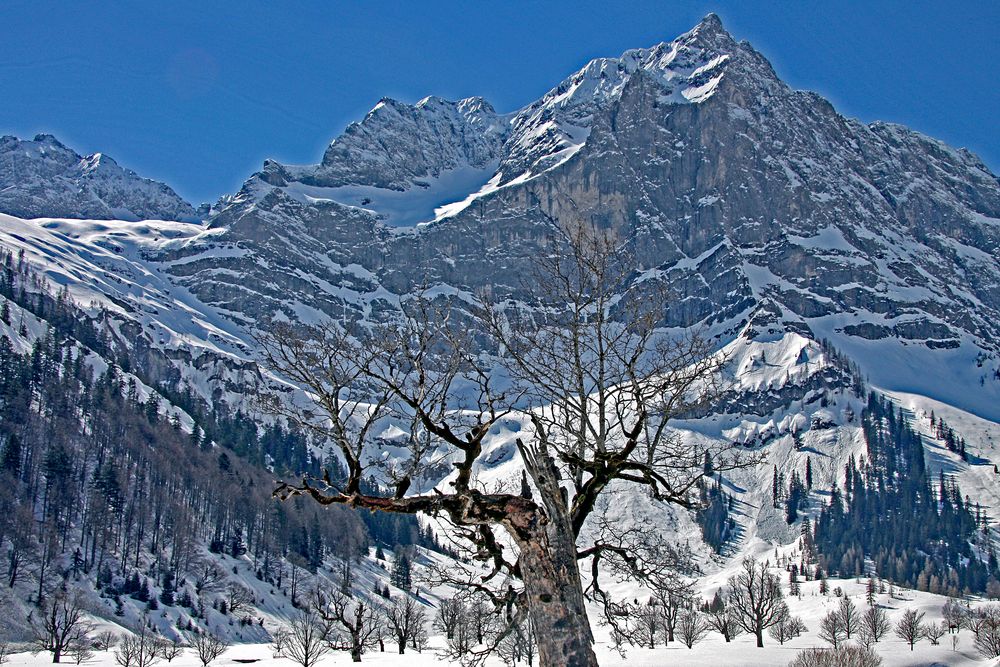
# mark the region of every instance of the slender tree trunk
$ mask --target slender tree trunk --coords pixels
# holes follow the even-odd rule
[[[596,667],[598,663],[593,648],[593,637],[587,615],[576,556],[576,547],[568,521],[557,520],[535,528],[531,540],[519,539],[520,556],[519,563],[528,598],[529,611],[537,641],[540,667]]]
[[[755,629],[756,640],[756,644],[758,648],[763,648],[763,628],[759,626]]]

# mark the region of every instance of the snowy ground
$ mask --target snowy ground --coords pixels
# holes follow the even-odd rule
[[[601,627],[595,627],[599,663],[606,666],[657,667],[662,665],[695,666],[765,666],[782,667],[788,664],[801,649],[828,646],[817,637],[821,617],[839,604],[839,598],[832,592],[839,588],[863,611],[865,607],[865,581],[829,579],[831,594],[823,596],[818,593],[819,581],[803,582],[801,598],[787,599],[792,614],[802,618],[808,629],[807,633],[782,645],[765,635],[765,648],[756,648],[753,636],[743,634],[727,645],[717,633],[709,633],[703,641],[690,650],[678,642],[657,649],[629,648],[624,658],[607,642],[607,634]],[[938,645],[932,645],[925,639],[918,643],[913,651],[892,633],[875,647],[887,667],[908,667],[942,665],[985,665],[994,663],[980,658],[973,645],[973,634],[964,629],[958,635],[957,650],[953,649],[950,635],[945,635]],[[905,609],[910,608],[925,612],[924,623],[941,622],[941,607],[946,597],[909,590],[896,589],[893,598],[886,593],[878,595],[877,603],[887,610],[890,622],[894,625]],[[437,635],[431,642],[432,648],[422,653],[409,652],[400,657],[388,644],[386,653],[366,653],[362,664],[387,666],[428,667],[454,663],[439,657],[437,651],[444,643]],[[213,667],[236,667],[244,663],[239,661],[256,659],[259,667],[295,667],[290,660],[273,658],[270,644],[251,643],[234,645]],[[9,665],[38,667],[52,663],[49,654],[18,653],[11,657]],[[98,652],[85,664],[94,667],[117,667],[113,652]],[[328,655],[320,662],[320,667],[351,663],[348,653],[336,652]],[[189,650],[169,667],[200,667],[197,657]],[[498,667],[502,662],[492,658],[487,664]],[[791,555],[790,548],[780,552]],[[597,615],[591,610],[592,620]]]

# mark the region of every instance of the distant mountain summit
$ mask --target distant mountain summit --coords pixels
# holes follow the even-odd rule
[[[62,144],[53,135],[39,134],[32,140],[22,140],[12,136],[0,136],[0,212],[23,218],[53,217],[132,220],[151,219],[195,221],[198,217],[194,209],[165,184],[138,176],[135,172],[121,167],[110,157],[101,153],[83,156]]]

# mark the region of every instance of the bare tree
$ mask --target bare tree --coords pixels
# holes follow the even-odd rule
[[[824,641],[828,642],[835,650],[846,640],[847,636],[843,618],[838,610],[833,610],[824,616],[820,624],[819,637]]]
[[[460,619],[463,613],[463,602],[457,597],[442,599],[440,605],[434,620],[433,627],[444,634],[446,639],[452,639]]]
[[[115,647],[119,640],[119,636],[115,633],[111,631],[102,631],[94,637],[94,644],[99,650],[108,651]]]
[[[922,620],[925,614],[912,609],[906,609],[902,617],[898,622],[895,628],[895,634],[909,645],[912,651],[914,646],[923,636]]]
[[[198,558],[193,564],[191,571],[194,579],[195,589],[197,594],[220,591],[227,576],[226,572],[216,564],[212,558],[207,556]]]
[[[703,615],[694,609],[686,609],[680,615],[678,622],[678,632],[681,641],[686,647],[690,649],[704,638],[708,631],[709,627]]]
[[[93,657],[93,643],[86,638],[73,640],[65,651],[65,655],[67,655],[73,660],[75,664],[79,665]]]
[[[523,595],[534,626],[542,665],[596,666],[578,563],[589,559],[591,569],[645,580],[655,591],[664,551],[649,532],[613,533],[614,524],[598,527],[591,542],[578,546],[577,539],[606,489],[614,482],[644,486],[655,502],[693,507],[707,445],[678,439],[667,426],[670,419],[705,403],[715,392],[714,379],[722,361],[701,338],[669,339],[658,328],[667,306],[666,296],[634,281],[633,268],[612,236],[586,224],[552,227],[557,236],[527,288],[532,292],[519,302],[485,303],[471,312],[472,321],[452,322],[451,314],[417,298],[403,319],[371,335],[327,325],[306,338],[278,325],[261,340],[267,365],[308,390],[313,404],[300,407],[274,400],[271,410],[337,445],[348,469],[347,481],[336,487],[329,479],[282,483],[275,492],[280,498],[304,494],[325,505],[339,504],[398,513],[424,513],[449,519],[492,567],[480,583],[509,578],[521,581],[524,587],[495,590],[492,604],[501,609]],[[532,496],[477,488],[473,474],[491,427],[516,409],[532,423],[516,442],[532,485]],[[398,480],[396,493],[389,498],[362,493],[361,484],[378,431],[375,426],[387,417],[411,426],[407,459],[390,471]],[[409,480],[448,456],[456,471],[448,489],[406,496]],[[483,338],[496,353],[514,389],[498,392],[489,360],[481,354]],[[617,606],[594,575],[588,594],[600,602],[607,619],[618,620]],[[723,472],[743,463],[727,446],[711,445],[715,472]],[[513,554],[502,547],[493,528],[505,531],[517,548]]]
[[[731,608],[725,607],[720,609],[710,610],[707,615],[707,620],[711,629],[721,634],[727,643],[742,633],[743,629],[738,620],[735,613]]]
[[[535,643],[534,633],[530,627],[530,617],[522,624],[517,624],[506,638],[502,640],[498,646],[497,652],[500,658],[508,665],[516,665],[523,661],[528,667],[532,666],[538,651]]]
[[[630,642],[645,646],[651,649],[655,648],[657,639],[660,635],[661,619],[661,612],[650,600],[650,603],[638,605],[633,615],[633,619],[635,626],[635,631],[629,638]]]
[[[313,609],[302,612],[291,620],[287,627],[283,628],[277,632],[273,642],[275,655],[289,659],[302,667],[312,667],[324,656],[330,652],[331,646],[328,640],[329,626]]]
[[[349,651],[353,662],[361,662],[363,653],[377,646],[382,628],[382,613],[373,605],[361,599],[356,599],[335,589],[326,589],[317,587],[313,595],[313,602],[317,615],[325,622],[327,629],[326,640],[332,649]]]
[[[655,593],[652,601],[662,630],[662,634],[665,644],[675,640],[675,632],[682,609],[691,606],[690,592],[687,587],[680,587],[676,589],[661,589]]]
[[[209,632],[204,632],[195,636],[192,642],[194,648],[203,667],[207,667],[212,662],[221,656],[230,646],[229,642],[216,635]]]
[[[784,642],[799,636],[808,630],[801,618],[788,614],[777,623],[769,628],[768,632],[771,637],[783,645]]]
[[[766,629],[781,621],[788,613],[787,606],[783,599],[780,584],[777,577],[769,573],[763,564],[752,558],[746,558],[742,563],[742,570],[738,575],[730,577],[728,601],[734,612],[737,620],[744,630],[755,635],[758,648],[763,646],[763,634]]]
[[[860,623],[860,616],[856,606],[849,598],[845,596],[840,601],[837,611],[841,619],[841,624],[844,630],[847,640],[851,638],[852,633],[857,631]]]
[[[76,642],[81,642],[94,628],[85,618],[85,606],[82,594],[76,590],[59,591],[42,604],[38,614],[32,617],[31,626],[35,651],[48,651],[52,653],[54,663],[59,663],[63,652]]]
[[[942,616],[950,631],[956,631],[965,625],[965,617],[967,613],[967,608],[954,598],[949,598],[942,607]]]
[[[227,586],[226,593],[227,606],[230,613],[235,615],[240,611],[248,608],[254,601],[254,596],[251,590],[241,584],[231,583]]]
[[[977,651],[985,658],[990,659],[1000,656],[1000,615],[992,613],[997,608],[991,607],[982,609],[976,616],[977,631],[975,635],[974,644]]]
[[[922,630],[923,636],[929,640],[932,645],[939,645],[941,637],[948,633],[948,627],[946,622],[941,623],[928,623],[923,625]]]
[[[396,640],[399,654],[404,654],[406,646],[412,643],[414,636],[426,625],[426,615],[419,603],[409,596],[405,595],[392,601],[384,610],[387,625],[392,637]]]
[[[141,630],[136,634],[128,634],[122,638],[115,653],[116,662],[122,667],[150,667],[159,661],[159,641],[147,628],[144,618]]]
[[[861,632],[865,633],[873,642],[878,642],[887,635],[891,628],[886,611],[882,608],[878,606],[870,606],[861,617]]]
[[[183,652],[183,650],[187,647],[185,643],[176,638],[165,639],[159,642],[157,648],[160,656],[169,663],[175,658],[179,657]]]

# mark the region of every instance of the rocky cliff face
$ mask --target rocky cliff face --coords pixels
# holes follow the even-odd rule
[[[189,291],[200,305],[250,327],[270,317],[377,321],[389,317],[420,287],[450,299],[461,310],[481,291],[518,299],[534,258],[551,245],[557,226],[583,220],[614,231],[634,263],[633,287],[662,284],[675,296],[663,324],[705,329],[723,345],[737,337],[774,337],[788,331],[829,340],[859,362],[874,384],[921,392],[1000,420],[1000,182],[975,156],[896,125],[865,124],[843,117],[821,96],[788,88],[761,54],[729,35],[713,14],[672,42],[593,61],[524,109],[502,116],[479,97],[453,102],[431,97],[412,106],[386,99],[329,145],[319,165],[291,166],[269,161],[236,194],[219,202],[205,230],[180,242],[147,244],[141,255],[175,287]],[[62,215],[68,207],[58,189],[48,202],[40,195],[35,210]],[[35,171],[48,160],[31,159]]]
[[[509,116],[499,116],[483,100],[446,101],[430,98],[412,106],[385,100],[330,145],[320,166],[288,168],[269,161],[211,221],[214,244],[241,249],[237,257],[197,259],[172,266],[171,274],[206,302],[256,319],[279,312],[292,316],[379,319],[420,284],[471,295],[482,289],[516,298],[531,259],[552,240],[554,226],[581,219],[614,230],[631,251],[638,279],[665,282],[676,298],[664,321],[673,327],[707,326],[723,339],[751,329],[810,331],[854,352],[922,347],[941,371],[960,364],[970,381],[988,375],[1000,343],[1000,183],[975,156],[893,124],[863,124],[842,116],[818,94],[789,89],[750,44],[735,41],[714,15],[672,42],[589,63],[536,102]],[[194,243],[166,260],[200,252]]]
[[[193,221],[197,219],[196,211],[165,184],[139,177],[135,172],[121,167],[109,156],[99,153],[83,157],[60,143],[54,136],[42,134],[29,141],[10,136],[0,137],[0,212],[23,218],[53,217],[133,220],[151,219]]]

